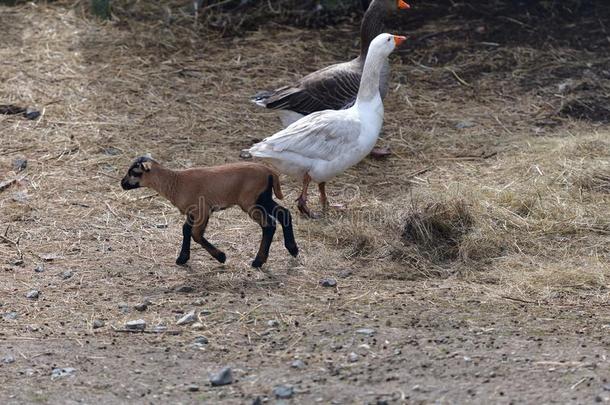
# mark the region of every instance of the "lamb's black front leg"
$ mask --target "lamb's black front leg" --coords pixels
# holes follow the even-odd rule
[[[184,265],[189,260],[190,256],[190,247],[192,232],[192,219],[188,215],[182,229],[183,237],[182,245],[180,253],[176,260],[176,264],[180,265]]]

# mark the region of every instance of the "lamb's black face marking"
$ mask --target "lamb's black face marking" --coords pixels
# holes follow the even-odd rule
[[[143,156],[136,159],[129,168],[127,173],[121,182],[121,186],[124,190],[128,190],[135,189],[141,187],[140,182],[142,176],[144,172],[150,171],[150,164],[153,160],[149,157]]]

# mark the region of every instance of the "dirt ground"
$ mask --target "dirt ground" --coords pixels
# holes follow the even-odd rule
[[[0,182],[18,179],[0,192],[0,404],[49,403],[253,403],[258,397],[264,403],[585,403],[610,401],[609,327],[610,249],[610,62],[607,20],[593,13],[577,21],[557,19],[536,25],[519,17],[457,9],[441,13],[415,10],[398,23],[413,39],[391,59],[393,76],[380,146],[390,148],[393,154],[382,160],[367,159],[327,185],[331,199],[346,209],[331,209],[322,220],[294,219],[301,256],[292,260],[276,235],[268,264],[260,272],[249,267],[260,238],[258,227],[236,208],[216,214],[208,227],[209,239],[227,252],[228,262],[220,266],[201,249],[194,248],[188,268],[174,265],[179,248],[182,217],[151,190],[122,191],[118,183],[133,158],[146,152],[175,168],[237,161],[241,149],[281,128],[276,116],[249,103],[248,96],[355,54],[357,26],[349,23],[314,31],[269,23],[254,31],[228,37],[193,24],[192,17],[161,6],[149,13],[122,10],[111,23],[88,18],[70,2],[0,7],[0,103],[37,107],[43,114],[34,121],[18,115],[0,115]],[[212,388],[208,379],[227,365],[233,370],[233,384]],[[298,183],[284,178],[285,204],[294,211]],[[146,320],[145,333],[124,331],[126,321]],[[175,325],[190,310],[196,311],[198,325]],[[278,385],[293,393],[290,398],[276,399]],[[337,287],[322,287],[321,278],[336,278]],[[25,171],[15,167],[16,159],[27,159]],[[31,289],[40,291],[37,299],[25,297]],[[314,191],[311,206],[319,209]]]

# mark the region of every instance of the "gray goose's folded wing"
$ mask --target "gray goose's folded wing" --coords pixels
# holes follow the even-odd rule
[[[356,101],[361,75],[361,66],[355,61],[348,62],[330,66],[312,73],[299,80],[295,85],[283,87],[271,92],[262,92],[253,97],[253,102],[270,109],[277,109],[290,110],[305,115],[318,111],[330,109],[336,110],[350,107]]]

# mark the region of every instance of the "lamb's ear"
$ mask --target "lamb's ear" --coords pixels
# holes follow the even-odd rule
[[[142,163],[142,167],[145,172],[149,172],[150,171],[152,166],[152,162],[148,161],[146,161]]]

